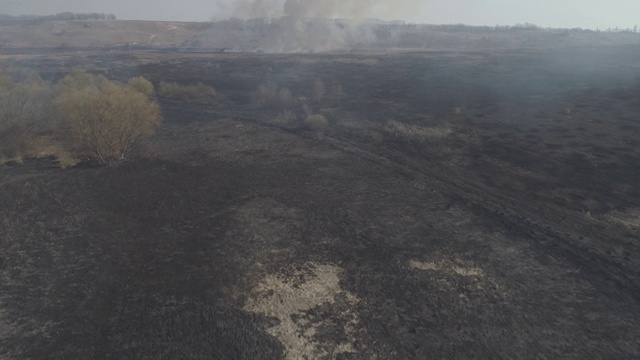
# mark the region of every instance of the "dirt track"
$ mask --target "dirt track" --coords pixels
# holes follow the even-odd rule
[[[544,52],[372,54],[262,56],[255,55],[87,54],[82,57],[27,57],[23,64],[45,66],[51,78],[78,62],[120,79],[142,74],[156,81],[211,83],[222,95],[215,104],[191,104],[160,98],[166,120],[156,137],[141,145],[137,160],[112,168],[54,169],[34,160],[21,167],[0,166],[0,358],[305,358],[592,358],[631,359],[640,356],[640,266],[637,215],[640,209],[639,82],[638,49],[620,48]],[[343,86],[347,95],[340,105],[319,104],[315,110],[328,116],[331,126],[321,135],[276,119],[279,107],[252,105],[251,95],[268,70],[297,96],[310,97],[310,85],[315,77]]]

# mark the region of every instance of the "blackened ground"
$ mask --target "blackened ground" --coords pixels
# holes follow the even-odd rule
[[[217,102],[202,104],[159,98],[166,119],[156,136],[140,145],[136,160],[111,168],[55,169],[42,160],[27,160],[22,167],[0,167],[0,358],[267,358],[505,358],[637,358],[640,354],[640,271],[638,215],[640,211],[640,145],[640,99],[638,49],[603,48],[542,52],[306,55],[180,54],[94,54],[24,58],[21,64],[44,67],[52,79],[77,63],[121,79],[142,74],[155,81],[206,82],[221,93]],[[287,107],[301,117],[301,105],[253,105],[253,93],[269,71],[284,86],[330,120],[324,133],[309,132],[299,122],[280,122],[276,115]],[[341,103],[312,101],[314,79],[345,88]]]

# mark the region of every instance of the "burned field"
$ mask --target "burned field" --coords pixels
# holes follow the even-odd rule
[[[159,95],[164,121],[155,136],[139,144],[131,160],[114,167],[55,168],[48,159],[29,159],[0,167],[0,358],[175,358],[266,359],[339,358],[343,359],[442,358],[637,358],[640,354],[640,260],[638,256],[640,218],[640,72],[638,47],[604,47],[557,50],[510,50],[491,52],[430,52],[267,55],[96,51],[2,56],[2,64],[35,67],[46,78],[55,79],[76,65],[118,80],[141,75],[158,85],[161,81],[214,86],[218,94],[207,102]],[[328,122],[317,126],[304,122],[309,114],[322,115]]]

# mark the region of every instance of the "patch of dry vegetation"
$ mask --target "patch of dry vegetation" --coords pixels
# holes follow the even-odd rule
[[[296,271],[295,278],[302,280],[298,283],[293,283],[287,278],[272,274],[267,275],[253,291],[253,295],[243,307],[247,311],[278,319],[278,323],[266,331],[281,341],[285,348],[285,359],[293,359],[338,358],[351,355],[357,351],[354,335],[359,324],[359,316],[352,310],[360,300],[349,292],[341,288],[339,276],[343,269],[333,265],[307,263],[308,271]],[[342,334],[340,342],[316,336],[322,329],[339,322],[339,320],[348,320],[343,328],[333,327]],[[313,311],[328,306],[339,318],[313,317]],[[346,299],[338,302],[339,298]]]
[[[336,84],[332,86],[331,93],[331,100],[334,106],[339,106],[342,102],[345,96],[345,92],[343,87],[341,86],[343,85]]]
[[[128,81],[128,84],[131,88],[144,94],[149,97],[153,96],[155,93],[155,89],[152,83],[148,80],[141,76],[136,77],[132,78]]]
[[[53,86],[35,74],[19,70],[9,75],[0,75],[0,165],[10,161],[20,165],[25,158],[54,157],[60,167],[74,166],[81,159],[94,160],[103,164],[112,164],[126,158],[127,153],[138,140],[151,134],[160,122],[160,109],[156,102],[148,98],[153,92],[153,85],[146,79],[139,77],[131,79],[127,85],[109,80],[103,76],[95,76],[80,70],[75,70]]]
[[[640,209],[630,209],[625,211],[614,211],[606,215],[607,220],[624,226],[630,228],[636,229],[640,229]]]
[[[51,86],[36,75],[18,71],[11,74],[0,75],[0,164],[10,161],[21,163],[23,158],[39,156],[50,156],[55,155],[47,145],[43,138],[42,133],[49,131],[51,126],[48,122],[51,93]]]
[[[159,83],[158,94],[165,97],[174,98],[186,101],[209,101],[217,96],[217,92],[213,87],[200,83],[193,85],[183,85],[173,82],[165,82],[163,81]]]
[[[253,96],[254,98],[254,103],[258,105],[265,105],[270,103],[274,101],[279,95],[283,95],[284,98],[286,98],[286,93],[282,94],[279,94],[278,89],[278,84],[273,75],[271,69],[269,69],[263,83],[259,85],[256,91]]]
[[[56,88],[55,113],[62,128],[66,130],[65,139],[75,153],[84,158],[95,160],[102,164],[112,164],[125,159],[130,149],[139,139],[151,135],[159,125],[161,120],[159,105],[148,98],[146,94],[131,86],[118,83],[107,79],[102,76],[95,76],[84,72],[76,71],[62,79]],[[141,83],[140,78],[133,83]]]
[[[340,104],[345,95],[344,90],[341,85],[333,85],[328,95],[324,82],[320,78],[316,78],[310,85],[310,97],[301,97],[295,96],[287,87],[279,88],[278,82],[274,76],[271,69],[268,70],[263,81],[254,92],[252,97],[254,105],[263,106],[268,106],[277,108],[278,112],[274,119],[277,123],[289,126],[295,125],[299,125],[313,131],[319,132],[323,131],[329,126],[329,122],[325,116],[319,114],[311,107],[317,108],[322,106],[324,102],[329,103],[336,106]]]
[[[277,115],[277,121],[282,124],[287,125],[291,125],[297,122],[298,118],[292,111],[288,110],[284,110]]]
[[[315,100],[317,103],[321,103],[323,100],[325,96],[326,90],[324,82],[320,79],[319,78],[314,81],[313,88],[313,96]]]
[[[278,98],[281,103],[286,106],[291,105],[293,102],[293,97],[291,91],[287,88],[282,88],[278,93]]]
[[[304,124],[308,129],[319,132],[322,131],[326,129],[329,123],[325,116],[318,114],[308,115],[304,120]]]
[[[447,138],[453,133],[452,129],[446,126],[434,127],[423,126],[403,123],[398,121],[392,120],[385,125],[385,131],[388,133],[397,137],[422,142],[427,142],[431,140]]]

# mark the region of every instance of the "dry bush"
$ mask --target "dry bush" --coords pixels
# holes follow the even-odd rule
[[[51,150],[51,155],[55,156],[57,164],[60,168],[65,168],[74,166],[81,161],[69,151],[60,145],[57,144],[52,146]]]
[[[302,111],[304,112],[305,116],[310,116],[314,114],[314,112],[312,108],[305,102],[306,103],[302,103],[301,108],[302,106]]]
[[[128,84],[131,88],[144,94],[149,97],[155,95],[155,89],[152,83],[148,80],[141,76],[136,77],[132,78],[128,81]]]
[[[313,114],[315,115],[310,115],[305,118],[304,122],[305,126],[311,130],[316,131],[323,131],[328,125],[328,121],[325,116],[318,114]]]
[[[73,71],[66,76],[58,81],[55,86],[55,92],[58,94],[71,91],[75,91],[85,89],[98,88],[110,82],[107,78],[102,75],[94,75],[76,67]]]
[[[65,132],[67,143],[79,156],[97,161],[102,164],[112,164],[125,159],[128,152],[138,140],[152,134],[161,121],[159,105],[144,94],[126,85],[110,81],[105,78],[80,72],[74,72],[61,80],[56,88],[55,114]]]
[[[264,105],[272,102],[276,95],[276,91],[264,84],[260,84],[254,95],[254,103],[258,105]]]
[[[334,85],[332,86],[331,95],[331,100],[334,106],[336,106],[340,105],[342,101],[345,96],[344,88],[340,85]]]
[[[5,155],[6,161],[11,161],[20,164],[23,159],[36,158],[53,157],[58,165],[63,168],[69,167],[77,164],[80,161],[71,153],[56,139],[49,135],[37,135],[30,133],[24,133],[20,135],[11,137],[6,144],[11,151],[7,151]]]
[[[22,77],[22,82],[14,82],[13,78],[3,74],[0,78],[0,152],[7,161],[24,157],[34,153],[38,153],[38,144],[34,143],[35,134],[45,131],[49,128],[48,115],[51,92],[50,85],[36,76]]]
[[[286,88],[282,88],[278,93],[278,97],[281,103],[285,105],[289,105],[293,102],[293,98],[292,94],[290,90]]]
[[[254,102],[259,105],[264,105],[270,103],[279,95],[278,90],[278,84],[273,75],[270,68],[263,83],[259,85],[254,96]]]
[[[445,138],[451,135],[453,132],[451,128],[443,126],[439,127],[431,127],[408,124],[393,120],[388,122],[385,127],[386,132],[391,134],[397,137],[424,142],[431,140]]]
[[[324,82],[320,79],[319,78],[314,81],[313,88],[313,95],[316,102],[321,103],[325,95],[326,90],[325,87]]]
[[[214,98],[217,94],[214,88],[200,83],[193,85],[183,85],[173,82],[165,82],[160,82],[158,91],[159,95],[166,97],[175,98],[187,101],[206,101]]]
[[[293,123],[297,122],[298,118],[293,112],[289,110],[285,110],[285,111],[280,112],[277,117],[277,121],[283,124],[288,125],[295,124]]]

